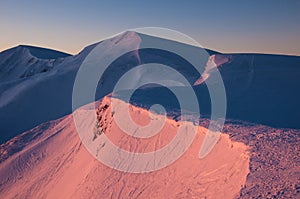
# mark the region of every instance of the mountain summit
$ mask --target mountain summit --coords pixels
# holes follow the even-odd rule
[[[299,128],[298,116],[300,112],[298,104],[300,100],[300,94],[295,91],[299,90],[300,57],[292,56],[256,54],[224,54],[218,53],[207,56],[206,60],[202,60],[202,69],[202,77],[194,67],[183,58],[173,53],[158,49],[151,49],[147,48],[130,52],[120,57],[111,64],[100,79],[95,100],[100,99],[111,92],[118,79],[127,71],[140,64],[155,63],[166,65],[180,72],[192,86],[196,82],[194,88],[200,104],[201,114],[210,116],[210,101],[208,91],[204,81],[214,69],[218,68],[224,81],[227,97],[227,118],[230,119],[246,121],[278,127]],[[44,122],[62,117],[72,112],[72,93],[74,81],[78,70],[85,57],[96,47],[103,49],[100,56],[111,57],[117,52],[126,49],[132,49],[132,45],[137,48],[151,42],[160,45],[168,45],[176,49],[181,49],[185,52],[196,53],[200,50],[197,47],[165,39],[129,31],[87,47],[77,55],[71,56],[67,54],[35,47],[19,46],[0,53],[0,121],[0,142],[4,142],[20,133]],[[140,90],[140,94],[133,96],[132,100],[145,106],[154,102],[164,104],[172,109],[177,107],[177,101],[169,94],[160,90],[164,89],[156,86],[152,88],[148,87]],[[143,78],[149,71],[145,70],[136,76],[136,81]],[[155,97],[146,99],[140,96],[153,96]],[[52,59],[44,59],[46,57]]]
[[[234,198],[298,198],[299,192],[299,135],[300,93],[298,92],[300,83],[300,57],[294,56],[255,54],[224,54],[178,42],[130,31],[128,31],[87,47],[75,56],[51,50],[28,46],[20,46],[0,52],[0,198],[7,198],[96,198],[137,198],[141,197],[164,198]],[[117,168],[141,169],[141,165],[148,167],[162,164],[163,160],[173,158],[172,152],[189,138],[190,132],[186,127],[177,143],[162,153],[155,153],[174,139],[176,130],[182,127],[179,101],[170,89],[156,84],[151,84],[137,88],[128,102],[122,98],[132,90],[122,89],[111,95],[115,85],[126,73],[143,64],[161,64],[179,72],[185,79],[188,84],[173,83],[170,88],[175,88],[184,93],[188,86],[194,92],[198,100],[201,117],[187,122],[196,128],[194,140],[180,158],[156,172],[142,173],[127,173],[116,170],[99,161],[98,157],[109,158]],[[218,141],[207,156],[199,158],[199,150],[208,134],[208,126],[212,112],[210,94],[207,81],[214,80],[213,75],[218,69],[226,90],[227,109],[225,125]],[[72,113],[72,98],[74,82],[81,65],[97,48],[96,58],[111,59],[121,54],[107,66],[100,62],[87,62],[94,68],[106,67],[98,82],[94,100],[75,105],[76,110]],[[114,119],[117,114],[129,105],[129,114],[136,123],[142,125],[161,120],[162,115],[158,112],[152,113],[152,105],[162,104],[166,113],[165,123],[160,134],[156,134],[148,139],[135,137],[139,129],[134,130],[133,138],[122,130]],[[134,86],[146,79],[154,68],[142,68],[137,71],[129,83]],[[123,152],[142,153],[154,152],[154,161],[144,161],[140,165],[137,156],[122,156]],[[201,64],[195,66],[177,52],[194,57]],[[73,121],[78,114],[82,120],[80,125],[83,129],[83,137],[78,130],[78,124]],[[164,69],[155,74],[154,80],[165,80]],[[112,99],[117,101],[119,110],[115,111],[110,103]],[[185,111],[194,116],[196,111],[187,106]],[[112,143],[119,146],[118,150],[111,150]],[[167,75],[176,81],[176,76],[171,73]],[[88,84],[92,81],[87,77],[84,82]],[[92,148],[86,148],[86,143],[91,144]],[[167,51],[165,46],[175,51]],[[210,81],[216,84],[221,82]]]

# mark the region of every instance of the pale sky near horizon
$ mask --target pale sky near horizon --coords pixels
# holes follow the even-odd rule
[[[70,53],[75,54],[88,45],[102,40],[110,36],[128,29],[152,26],[173,29],[181,32],[191,37],[197,41],[204,47],[226,53],[233,52],[249,52],[300,55],[300,0],[282,0],[262,1],[258,0],[246,1],[198,1],[194,0],[188,1],[171,0],[161,1],[140,1],[136,0],[128,1],[84,1],[46,0],[42,1],[34,0],[10,0],[0,2],[0,20],[1,24],[0,41],[0,51],[22,44],[51,48]]]

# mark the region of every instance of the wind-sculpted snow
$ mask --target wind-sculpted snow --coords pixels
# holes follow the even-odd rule
[[[215,55],[211,55],[208,60],[204,70],[200,78],[193,84],[196,86],[201,84],[205,82],[215,70],[218,70],[217,66],[218,67],[219,67],[224,64],[230,62],[230,60],[231,56],[229,55],[213,54]]]

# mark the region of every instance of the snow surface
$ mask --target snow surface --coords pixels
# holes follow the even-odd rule
[[[155,172],[136,174],[121,172],[108,167],[99,162],[90,155],[78,137],[72,115],[41,125],[17,137],[14,142],[23,141],[24,148],[12,154],[0,164],[0,196],[7,198],[155,198],[197,198],[201,197],[210,198],[231,198],[237,195],[245,182],[249,169],[249,162],[248,147],[241,143],[231,141],[228,135],[223,135],[211,153],[204,159],[198,159],[198,152],[207,130],[203,127],[199,127],[194,141],[189,149],[180,159],[164,169]],[[117,145],[128,151],[141,152],[153,151],[167,144],[174,135],[179,124],[175,121],[168,119],[161,132],[149,140],[141,139],[129,139],[127,135],[121,131],[113,121],[109,106],[103,113],[101,121],[104,132],[94,140],[97,145],[105,134]],[[133,119],[142,125],[149,120],[148,111],[137,107],[132,107],[131,112]],[[98,156],[112,156],[111,152],[107,148],[107,142],[99,146]],[[91,110],[86,108],[78,110],[76,114],[80,114],[85,119],[83,124],[91,124],[90,117],[86,117]],[[101,103],[99,110],[109,103],[110,98],[105,98]],[[126,160],[118,159],[117,164],[128,164]],[[129,164],[128,167],[135,167],[136,165]],[[93,128],[93,126],[86,125],[86,128]],[[94,134],[85,136],[92,138]],[[32,137],[28,141],[26,137]],[[165,154],[166,158],[171,154]],[[126,105],[123,101],[119,103]]]
[[[227,93],[227,118],[243,120],[280,127],[300,128],[298,118],[300,111],[298,104],[300,100],[299,85],[300,65],[300,57],[251,54],[241,54],[223,55],[219,53],[212,55],[209,60],[202,59],[203,65],[198,65],[200,71],[205,71],[202,76],[185,60],[171,53],[153,49],[144,49],[146,50],[133,51],[121,57],[109,66],[99,81],[98,88],[95,95],[97,100],[111,92],[116,82],[125,72],[142,63],[158,63],[167,65],[178,71],[187,78],[191,85],[200,80],[194,88],[200,103],[201,114],[210,115],[210,100],[204,79],[217,68],[221,73]],[[200,52],[198,48],[184,44],[129,31],[85,48],[82,52],[77,55],[50,59],[41,59],[33,56],[29,47],[21,46],[0,53],[0,143],[9,139],[44,122],[62,117],[72,112],[72,93],[75,78],[79,67],[90,51],[96,47],[102,50],[102,57],[112,57],[123,49],[132,49],[132,47],[146,46],[152,43],[163,46],[169,46],[173,49],[181,49],[192,56]],[[170,95],[160,92],[161,88],[145,89],[145,93],[141,91],[141,95],[149,96],[151,95],[158,99],[162,98],[163,103],[167,103],[172,108],[176,104]],[[142,80],[144,75],[149,73],[149,70],[143,70],[136,76],[136,81]],[[147,99],[141,96],[136,96],[138,102],[145,101],[150,103],[155,99]],[[104,67],[100,65],[96,67]]]
[[[108,58],[112,57],[120,51],[128,49],[132,49],[132,45],[137,48],[144,42],[147,44],[152,42],[161,43],[162,39],[136,33],[129,30],[115,37],[90,46],[77,55],[57,59],[43,60],[33,57],[30,53],[28,48],[22,46],[14,49],[9,50],[0,54],[0,78],[0,120],[2,121],[0,126],[1,138],[1,142],[35,126],[44,122],[61,117],[72,112],[72,91],[75,77],[80,65],[91,50],[96,46],[102,50],[101,56]],[[105,75],[99,80],[101,89],[97,89],[96,98],[98,99],[111,92],[114,84],[125,71],[133,67],[140,62],[140,54],[135,51],[128,56],[124,56],[119,59],[111,66],[107,70],[110,75]],[[192,82],[198,78],[200,74],[195,74],[195,69],[188,69],[192,67],[182,68],[182,64],[173,63],[174,68],[179,70],[183,74]],[[145,53],[144,57],[154,57],[165,62],[170,62],[168,57],[162,58],[159,56]],[[183,44],[175,42],[165,41],[168,45],[172,44],[174,48],[180,48]],[[143,74],[148,74],[148,70],[140,71],[138,78],[143,79]],[[190,49],[194,50],[197,48],[184,45],[184,49]],[[12,116],[11,112],[19,113]],[[20,121],[15,126],[15,120]],[[28,115],[29,111],[32,114]]]
[[[79,67],[88,54],[97,46],[102,52],[101,56],[109,58],[114,57],[118,52],[154,42],[172,46],[172,48],[181,48],[189,54],[199,52],[196,47],[132,32],[125,32],[115,37],[90,46],[77,55],[44,60],[25,45],[0,53],[0,143],[7,142],[1,145],[0,184],[0,196],[7,198],[24,198],[28,197],[43,198],[86,198],[92,195],[97,198],[124,197],[189,198],[204,196],[211,198],[219,197],[231,198],[237,194],[246,181],[246,177],[249,172],[249,162],[248,147],[241,143],[230,140],[228,135],[223,135],[211,153],[204,160],[197,157],[207,129],[199,126],[196,138],[187,152],[177,161],[159,172],[139,175],[120,172],[104,166],[91,156],[78,137],[71,112],[73,84]],[[100,99],[111,92],[115,83],[124,73],[139,64],[156,62],[169,65],[185,76],[190,84],[196,83],[194,87],[200,104],[201,114],[209,114],[210,110],[209,94],[204,79],[210,78],[214,70],[220,70],[227,93],[228,107],[227,118],[266,124],[274,126],[299,128],[300,100],[299,86],[300,82],[300,57],[251,54],[212,54],[200,69],[204,71],[202,77],[184,60],[171,53],[153,49],[145,50],[133,51],[121,57],[111,64],[99,82],[96,99]],[[101,120],[105,134],[116,144],[129,151],[145,152],[154,150],[165,145],[172,137],[179,120],[177,103],[173,96],[161,87],[149,86],[141,89],[133,96],[131,103],[135,104],[131,113],[135,121],[145,125],[149,118],[148,111],[139,107],[149,108],[154,104],[164,104],[169,117],[161,135],[153,136],[152,142],[136,139],[129,140],[127,135],[118,128],[108,113],[103,113]],[[87,124],[92,123],[87,116],[93,109],[80,109],[76,111],[85,119],[86,128],[95,128]],[[111,156],[110,151],[104,148],[107,143],[103,143],[98,155]],[[141,81],[148,70],[140,70],[136,79]],[[256,134],[250,134],[253,146],[257,146]],[[95,138],[94,143],[104,141],[101,135]],[[107,103],[108,97],[99,103]],[[262,129],[260,135],[269,132]],[[251,186],[256,186],[254,182],[250,182]],[[132,168],[137,165],[127,165]]]

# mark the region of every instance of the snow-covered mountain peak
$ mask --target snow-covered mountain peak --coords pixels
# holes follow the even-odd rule
[[[53,59],[62,58],[66,57],[71,56],[70,54],[63,52],[51,49],[39,47],[32,46],[26,45],[20,45],[16,47],[19,49],[23,49],[28,50],[31,55],[39,59]]]
[[[112,92],[115,84],[127,71],[133,69],[137,72],[132,83],[144,81],[154,69],[148,67],[140,68],[136,67],[144,64],[157,63],[171,67],[181,74],[192,84],[199,80],[194,86],[197,96],[200,100],[201,114],[210,115],[210,103],[209,94],[203,80],[207,79],[214,71],[219,70],[225,86],[228,103],[228,116],[237,119],[283,127],[299,127],[297,116],[300,110],[296,108],[300,97],[295,92],[299,86],[299,66],[300,57],[251,54],[222,54],[206,50],[211,56],[200,57],[204,49],[175,41],[132,31],[127,31],[86,47],[78,55],[49,59],[38,58],[38,53],[51,51],[52,50],[22,45],[0,52],[0,131],[3,132],[0,138],[0,142],[5,141],[20,133],[44,122],[61,117],[72,112],[72,95],[74,83],[78,70],[86,58],[96,48],[95,58],[101,58],[100,64],[95,65],[95,68],[109,66],[99,79],[98,88],[94,98],[99,99]],[[160,88],[143,89],[137,95],[135,101],[139,104],[139,96],[149,96],[149,99],[168,99],[168,105],[172,106],[178,102],[170,99],[169,94]],[[161,70],[154,79],[176,79],[176,77]],[[109,65],[104,65],[101,61],[107,59],[114,61]],[[202,63],[195,65],[190,62],[191,57]],[[200,67],[202,78],[194,66]],[[276,109],[280,114],[268,114]],[[280,115],[290,115],[284,121]],[[269,103],[269,99],[276,99],[276,103]],[[13,119],[7,116],[15,112],[19,114],[13,114]],[[280,108],[276,105],[286,101]],[[16,121],[22,121],[15,126]],[[260,118],[255,117],[260,114]]]
[[[71,56],[70,54],[63,52],[51,49],[33,46],[27,45],[18,45],[18,46],[11,48],[2,52],[0,52],[0,55],[4,55],[3,54],[7,55],[11,55],[15,54],[20,55],[22,54],[28,56],[30,55],[37,58],[38,59],[53,59],[62,58],[66,57]]]
[[[52,69],[56,65],[60,64],[62,61],[68,57],[72,57],[69,54],[49,49],[31,46],[24,45],[20,45],[7,50],[0,53],[0,82],[6,82],[15,81],[23,78],[32,76],[36,74],[46,72]]]

